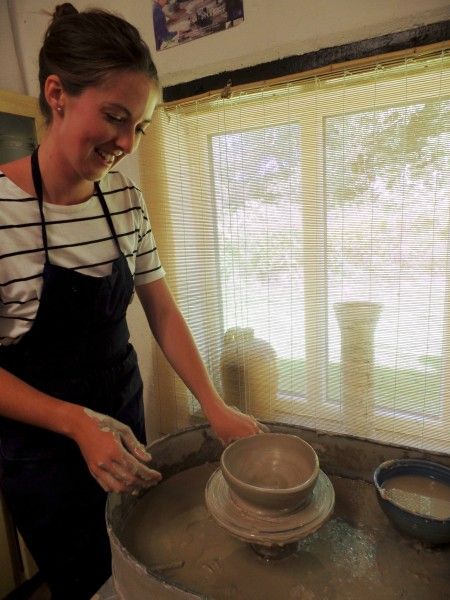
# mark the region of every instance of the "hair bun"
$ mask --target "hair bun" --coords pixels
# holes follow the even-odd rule
[[[53,20],[54,20],[67,16],[78,14],[78,11],[71,3],[67,2],[56,6],[53,15]]]

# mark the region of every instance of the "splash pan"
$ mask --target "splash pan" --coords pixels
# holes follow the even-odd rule
[[[128,495],[109,494],[106,517],[112,552],[113,579],[117,597],[122,600],[171,600],[201,598],[215,600],[271,600],[282,597],[294,600],[305,598],[345,598],[349,600],[400,600],[404,598],[431,600],[448,597],[450,546],[438,551],[421,551],[414,539],[411,543],[393,528],[378,505],[372,483],[334,474],[320,475],[318,485],[323,487],[322,504],[312,500],[306,530],[298,522],[281,525],[273,521],[264,525],[269,537],[280,534],[280,529],[296,531],[295,538],[309,530],[309,534],[295,542],[295,552],[279,557],[278,548],[291,549],[289,542],[279,547],[269,538],[269,545],[248,542],[248,523],[244,528],[243,541],[218,524],[205,505],[205,488],[218,468],[223,448],[204,425],[166,436],[150,445],[155,467],[163,472],[164,480],[140,497]],[[339,438],[337,457],[357,455],[359,461],[364,457],[355,441]],[[270,429],[303,437],[306,431],[296,427],[270,423]],[[329,510],[332,500],[332,488],[337,496],[333,513],[315,532],[311,532]],[[332,453],[336,441],[335,437],[328,439],[324,457]],[[231,510],[229,504],[222,507],[223,512]],[[402,575],[401,587],[398,578],[399,571]]]

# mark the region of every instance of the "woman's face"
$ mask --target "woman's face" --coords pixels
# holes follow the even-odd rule
[[[149,123],[158,100],[159,94],[157,83],[141,72],[120,71],[111,73],[99,86],[86,88],[79,96],[70,96],[63,91],[60,102],[63,110],[55,115],[52,129],[57,137],[61,167],[81,179],[92,181],[100,180],[121,158],[135,150]]]

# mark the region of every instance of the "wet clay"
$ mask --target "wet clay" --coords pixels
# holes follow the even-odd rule
[[[219,464],[206,463],[181,472],[163,481],[137,501],[121,524],[120,539],[133,559],[163,575],[165,581],[188,589],[211,600],[338,600],[346,599],[382,600],[436,600],[445,596],[450,588],[450,551],[421,550],[421,546],[402,538],[388,523],[378,506],[373,486],[364,482],[331,477],[336,494],[336,508],[332,518],[315,533],[300,541],[295,553],[279,560],[267,561],[256,554],[249,544],[241,541],[218,526],[206,510],[204,499],[205,486]]]
[[[263,435],[257,435],[237,440],[225,449],[221,456],[221,472],[235,499],[259,511],[283,512],[296,510],[309,499],[316,484],[319,472],[319,463],[317,455],[314,450],[308,443],[296,436],[278,433],[267,433]]]
[[[421,514],[430,517],[440,519],[450,519],[450,486],[444,483],[431,478],[418,475],[403,475],[388,479],[382,484],[383,496],[409,511]]]

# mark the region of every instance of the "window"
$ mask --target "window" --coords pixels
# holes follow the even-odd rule
[[[339,398],[340,332],[330,314],[335,301],[369,299],[382,305],[375,332],[374,393],[376,414],[396,417],[400,420],[438,422],[444,411],[441,383],[444,375],[443,350],[445,341],[449,202],[449,167],[450,133],[445,121],[450,109],[450,100],[442,99],[387,107],[343,116],[330,116],[325,119],[325,143],[327,282],[330,328],[328,333],[329,375],[334,398]],[[342,156],[346,163],[342,169]]]
[[[303,209],[300,194],[301,160],[300,151],[300,125],[295,123],[231,133],[214,134],[211,138],[212,183],[216,210],[217,244],[224,331],[236,326],[253,328],[258,338],[270,341],[277,354],[279,366],[279,393],[305,399],[304,262],[302,243]]]
[[[217,387],[221,388],[220,363],[224,334],[232,328],[250,328],[275,350],[278,370],[276,399],[259,411],[267,420],[293,420],[313,427],[421,447],[450,450],[449,341],[449,238],[450,74],[448,54],[441,52],[411,59],[234,94],[230,99],[210,98],[162,110],[153,126],[153,135],[143,148],[143,162],[150,177],[144,182],[155,232],[172,288],[189,323]],[[197,410],[191,398],[189,412]]]

